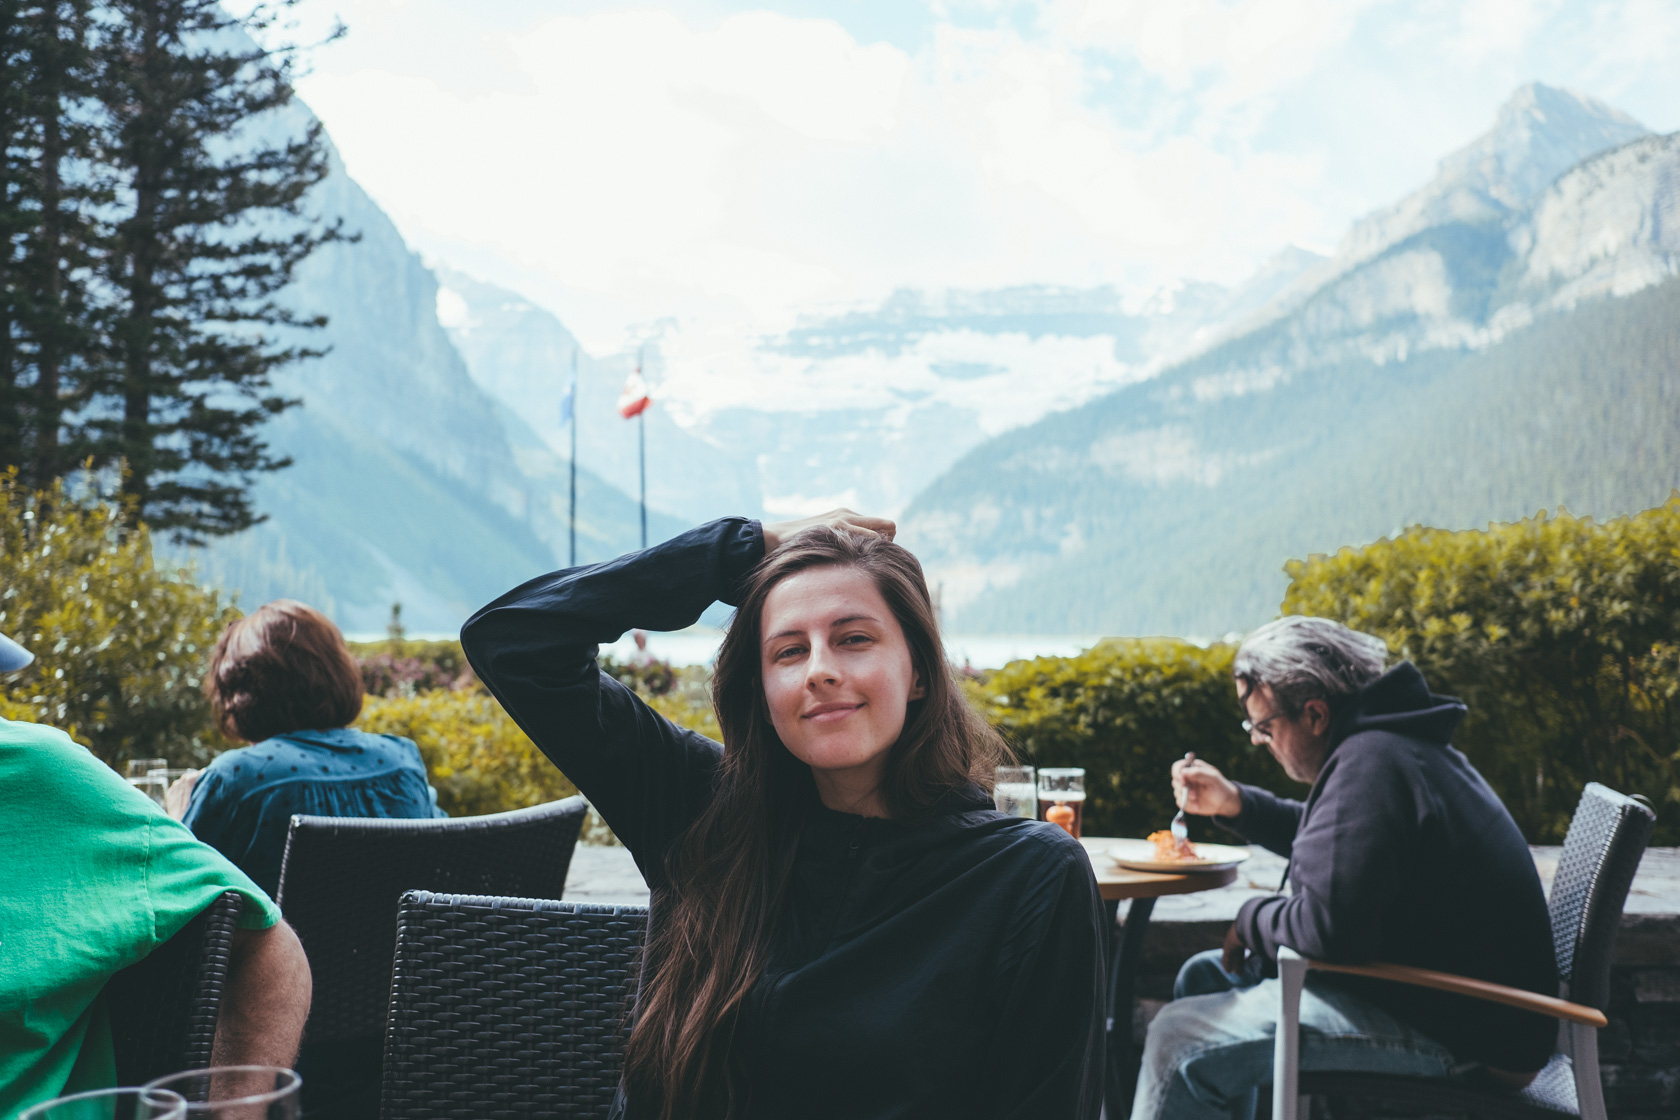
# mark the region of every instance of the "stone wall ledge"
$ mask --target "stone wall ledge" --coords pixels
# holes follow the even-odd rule
[[[1244,901],[1276,892],[1285,867],[1285,859],[1255,847],[1249,860],[1242,865],[1238,879],[1227,887],[1191,895],[1172,896],[1158,900],[1152,920],[1157,923],[1232,922]],[[565,889],[566,899],[609,904],[647,905],[648,890],[629,852],[621,847],[580,846],[576,849]],[[1646,852],[1624,909],[1623,940],[1638,941],[1644,932],[1664,927],[1663,919],[1680,922],[1680,848],[1652,848]],[[1543,883],[1549,888],[1560,850],[1556,847],[1533,847],[1532,852]],[[1661,947],[1651,946],[1638,950],[1645,961],[1674,960],[1672,945],[1666,958],[1650,955]]]

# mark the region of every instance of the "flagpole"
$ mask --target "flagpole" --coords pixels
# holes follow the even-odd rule
[[[572,396],[570,475],[569,529],[569,567],[575,567],[577,563],[576,540],[577,480],[578,415],[577,404],[578,366],[577,348],[574,344],[572,359]]]
[[[641,549],[645,550],[648,546],[646,494],[645,429],[645,419],[646,407],[637,413],[639,438],[640,504]],[[637,374],[640,379],[642,372],[642,351],[638,350]]]

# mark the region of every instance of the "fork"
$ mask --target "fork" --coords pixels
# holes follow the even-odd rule
[[[1180,808],[1170,824],[1170,830],[1176,842],[1182,843],[1187,840],[1188,829],[1184,809]],[[1188,751],[1185,756],[1186,767],[1195,761],[1194,751]]]

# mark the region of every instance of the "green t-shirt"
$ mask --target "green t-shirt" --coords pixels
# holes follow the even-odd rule
[[[160,810],[154,802],[62,732],[47,726],[0,719],[0,1118],[10,1118],[25,1107],[69,1093],[116,1084],[110,1031],[100,994],[109,978],[169,939],[226,890],[237,890],[248,898],[240,921],[244,928],[268,928],[281,917],[275,904],[230,862]]]

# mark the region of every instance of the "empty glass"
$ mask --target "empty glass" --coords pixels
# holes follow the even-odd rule
[[[228,1066],[177,1073],[151,1082],[144,1088],[170,1090],[186,1099],[185,1120],[299,1120],[301,1078],[294,1070],[267,1066]]]
[[[186,1101],[178,1094],[167,1089],[139,1088],[117,1088],[80,1093],[43,1103],[18,1114],[18,1120],[183,1120],[186,1115]]]
[[[1001,766],[996,768],[993,796],[998,811],[1007,815],[1035,819],[1036,815],[1035,794],[1035,769],[1030,766]]]
[[[127,764],[127,780],[156,801],[162,807],[167,784],[166,776],[168,767],[168,759],[155,758],[151,759],[130,759]]]
[[[1077,839],[1082,835],[1082,817],[1085,798],[1084,781],[1086,771],[1082,768],[1041,768],[1038,772],[1038,818],[1062,827]]]

